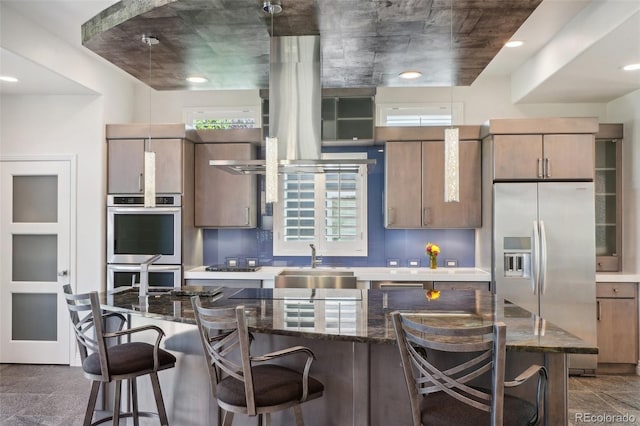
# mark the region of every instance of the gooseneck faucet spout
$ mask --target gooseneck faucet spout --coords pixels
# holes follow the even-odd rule
[[[148,277],[149,266],[158,260],[163,255],[157,254],[150,258],[140,264],[140,276],[139,293],[139,297],[143,297],[147,296],[149,284]]]
[[[317,263],[316,250],[314,244],[309,244],[309,245],[311,249],[311,268],[316,268]]]

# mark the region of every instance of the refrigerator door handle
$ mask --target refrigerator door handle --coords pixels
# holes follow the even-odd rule
[[[533,235],[532,260],[532,271],[531,275],[532,283],[532,294],[535,295],[537,294],[538,285],[540,268],[539,247],[540,245],[538,222],[533,220]]]
[[[540,294],[543,295],[545,291],[546,284],[547,262],[547,254],[546,233],[544,223],[541,219],[539,226],[540,226],[540,264],[539,268],[540,278]]]

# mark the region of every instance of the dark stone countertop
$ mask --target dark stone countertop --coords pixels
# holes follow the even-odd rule
[[[428,300],[423,289],[394,290],[264,289],[235,289],[222,287],[219,295],[212,296],[211,289],[200,294],[204,306],[232,307],[245,305],[250,329],[255,332],[317,339],[385,344],[395,344],[395,337],[390,317],[391,312],[396,311],[414,313],[435,324],[467,326],[484,324],[495,321],[503,321],[507,326],[507,350],[527,352],[550,352],[596,354],[597,348],[573,335],[518,306],[505,301],[485,291],[461,290],[442,290],[438,299]],[[135,314],[156,319],[195,324],[190,297],[204,288],[189,287],[188,291],[148,296],[142,307],[136,290],[112,294],[101,293],[101,302],[105,309]]]

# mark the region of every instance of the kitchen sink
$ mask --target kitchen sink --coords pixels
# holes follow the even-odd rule
[[[352,271],[337,270],[331,269],[284,269],[275,278],[275,288],[319,288],[342,289],[352,289],[357,288],[357,279]]]

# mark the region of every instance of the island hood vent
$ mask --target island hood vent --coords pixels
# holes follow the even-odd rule
[[[278,139],[278,173],[315,173],[357,171],[361,165],[367,165],[370,170],[375,164],[375,160],[365,159],[322,159],[321,150],[321,106],[322,100],[320,54],[320,36],[284,36],[271,38],[270,63],[269,116],[270,136]],[[211,160],[210,165],[221,168],[229,172],[239,174],[265,174],[265,160]]]

